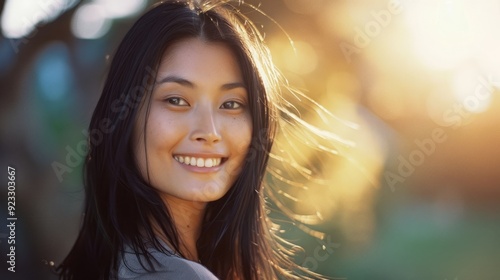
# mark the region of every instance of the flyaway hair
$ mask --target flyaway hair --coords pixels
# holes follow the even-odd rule
[[[308,148],[333,156],[353,145],[333,134],[318,129],[304,122],[295,108],[282,94],[286,91],[294,98],[309,106],[324,119],[335,120],[331,114],[301,93],[290,90],[272,62],[270,54],[259,31],[239,9],[250,6],[238,1],[165,1],[155,5],[136,21],[125,36],[114,54],[104,86],[90,123],[89,131],[101,129],[103,122],[111,123],[110,130],[102,131],[103,139],[99,143],[89,142],[89,150],[84,167],[85,202],[82,226],[75,244],[66,258],[57,269],[61,279],[114,279],[126,245],[147,260],[141,264],[147,270],[152,270],[156,259],[147,251],[151,246],[168,255],[157,236],[158,232],[166,238],[174,253],[181,255],[178,233],[173,225],[172,217],[160,196],[147,179],[141,176],[134,156],[132,132],[142,105],[146,110],[146,119],[158,67],[163,55],[175,43],[186,38],[199,38],[206,41],[223,43],[231,49],[238,61],[247,91],[253,129],[251,144],[240,174],[228,193],[219,200],[208,203],[197,248],[201,263],[220,279],[256,280],[261,279],[317,279],[322,277],[294,263],[292,256],[297,247],[280,238],[268,216],[266,198],[272,198],[281,211],[297,222],[315,224],[318,217],[296,215],[282,203],[280,189],[285,183],[294,188],[294,182],[287,177],[288,171],[297,173],[304,179],[314,182],[314,172],[303,166],[288,153],[272,146],[277,133],[285,133],[296,140],[305,142]],[[309,233],[321,238],[321,233],[309,228]],[[303,187],[304,180],[295,187]]]

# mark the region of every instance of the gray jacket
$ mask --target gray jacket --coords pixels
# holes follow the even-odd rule
[[[153,273],[151,268],[149,272],[143,267],[141,265],[139,258],[141,259],[143,265],[149,268],[148,264],[144,257],[137,255],[128,247],[126,247],[123,259],[121,260],[118,271],[118,279],[123,280],[129,279],[148,280],[180,279],[183,280],[218,280],[207,268],[200,264],[180,257],[175,255],[167,255],[155,249],[149,251],[156,260],[157,262],[153,261],[154,271]],[[168,247],[165,248],[170,251]]]

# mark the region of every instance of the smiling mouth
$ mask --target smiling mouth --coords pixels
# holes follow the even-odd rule
[[[216,167],[226,160],[226,158],[204,158],[188,156],[176,155],[174,155],[174,159],[178,162],[182,164],[190,166],[203,167]]]

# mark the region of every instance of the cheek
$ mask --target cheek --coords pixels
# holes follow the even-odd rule
[[[137,160],[142,172],[143,176],[149,173],[149,177],[152,183],[160,180],[161,176],[171,163],[171,152],[175,146],[184,135],[185,126],[182,122],[173,120],[167,116],[160,115],[154,107],[150,113],[145,132],[145,135],[140,133],[135,150]]]
[[[243,159],[249,151],[251,142],[252,132],[252,124],[250,118],[246,118],[241,120],[235,121],[232,130],[231,134],[233,135],[234,139],[233,143],[235,144],[234,150],[237,155]]]
[[[167,118],[156,118],[152,115],[151,117],[147,125],[148,125],[146,132],[146,140],[148,152],[148,155],[155,153],[160,150],[171,150],[175,144],[178,138],[183,135],[183,127],[182,122],[178,121],[173,121]]]

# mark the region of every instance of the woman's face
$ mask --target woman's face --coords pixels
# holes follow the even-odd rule
[[[143,177],[147,179],[149,173],[149,181],[165,200],[170,198],[201,202],[213,201],[222,197],[229,189],[236,179],[240,172],[251,141],[252,127],[250,112],[248,106],[248,95],[238,63],[232,51],[225,44],[208,42],[196,38],[189,38],[181,41],[168,48],[160,64],[154,89],[152,95],[149,115],[144,129],[146,106],[141,106],[138,121],[134,129],[135,156]]]

